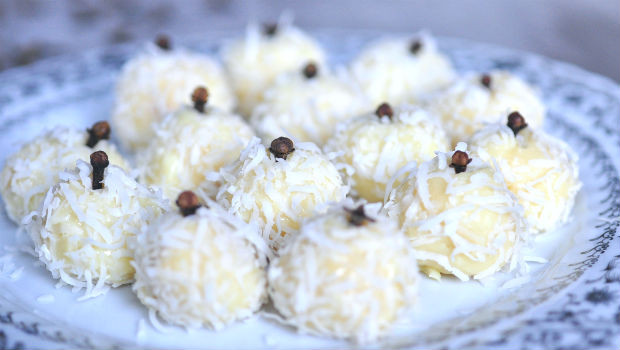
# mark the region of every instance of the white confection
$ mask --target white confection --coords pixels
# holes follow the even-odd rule
[[[130,263],[134,258],[130,246],[131,242],[139,232],[160,215],[168,209],[168,204],[159,193],[139,184],[120,168],[111,165],[105,169],[102,189],[92,190],[92,166],[79,159],[76,170],[60,173],[60,181],[48,191],[41,208],[28,224],[28,231],[34,243],[36,253],[55,279],[60,279],[67,284],[79,288],[86,288],[86,297],[96,296],[107,290],[107,285],[117,286],[132,282],[134,278],[134,270]]]
[[[516,255],[525,237],[525,224],[523,218],[523,208],[517,203],[517,199],[508,189],[501,173],[474,153],[468,155],[473,159],[464,172],[456,174],[455,169],[449,166],[453,152],[438,152],[435,158],[420,165],[408,178],[404,183],[392,191],[384,209],[388,216],[398,220],[403,230],[412,241],[421,269],[431,277],[439,279],[440,273],[453,275],[462,280],[467,280],[471,277],[479,280],[496,272]],[[459,143],[457,150],[466,151],[467,144]]]
[[[528,117],[528,123],[534,127],[542,127],[545,116],[545,107],[535,91],[522,80],[508,72],[500,71],[494,71],[488,74],[491,78],[490,88],[485,87],[481,82],[482,74],[472,73],[466,74],[450,86],[428,97],[424,103],[430,111],[441,118],[442,124],[454,144],[460,141],[466,141],[475,132],[489,123],[502,122],[507,114],[514,111],[518,111],[523,115]]]
[[[542,232],[551,230],[568,221],[577,193],[581,187],[581,183],[579,179],[578,157],[568,145],[542,131],[528,127],[518,132],[517,137],[507,125],[497,123],[488,126],[473,135],[471,142],[472,147],[479,153],[481,158],[488,161],[495,160],[504,175],[509,189],[514,193],[525,210],[525,218],[533,232]]]
[[[395,105],[414,102],[418,100],[420,96],[447,85],[454,79],[454,74],[450,60],[438,51],[435,41],[430,35],[418,34],[414,40],[403,38],[388,38],[379,40],[371,44],[361,52],[351,65],[351,70],[368,96],[375,105],[385,102]],[[410,52],[410,45],[417,39],[422,45],[417,53]]]
[[[100,140],[93,149],[85,145],[90,134],[84,129],[82,130],[59,126],[44,133],[27,143],[17,152],[8,158],[0,175],[0,189],[9,218],[19,224],[26,215],[38,209],[49,188],[58,182],[58,173],[65,170],[74,168],[77,159],[88,160],[93,151],[101,150],[107,153],[111,164],[119,166],[127,170],[131,169],[125,159],[120,155],[115,146],[106,140]]]
[[[417,302],[417,287],[419,276],[415,256],[407,239],[398,229],[396,223],[382,216],[369,215],[377,221],[356,227],[348,222],[346,213],[341,207],[305,221],[302,225],[300,232],[271,264],[268,271],[269,293],[274,306],[284,318],[284,322],[297,327],[300,331],[339,338],[348,338],[364,343],[389,333],[395,323],[403,320]]]
[[[222,68],[214,59],[208,56],[179,49],[166,51],[150,45],[146,50],[125,64],[119,78],[116,89],[116,102],[111,121],[118,136],[124,147],[134,151],[147,146],[154,134],[152,126],[183,105],[191,104],[191,95],[196,86],[206,86],[209,90],[209,104],[225,111],[232,111],[236,103],[235,98]]]
[[[278,75],[285,72],[301,70],[306,63],[312,61],[323,67],[325,59],[325,55],[322,49],[316,41],[295,27],[288,25],[279,25],[274,35],[270,36],[260,32],[256,26],[249,26],[245,37],[232,42],[225,46],[222,52],[222,57],[233,87],[239,102],[239,109],[242,114],[249,117],[252,113],[253,108],[261,102],[263,93],[273,82]]]
[[[302,220],[311,216],[316,212],[322,210],[326,203],[340,201],[344,199],[348,190],[336,168],[324,154],[312,143],[296,143],[294,152],[288,155],[288,159],[278,159],[255,137],[241,154],[240,159],[229,166],[222,169],[219,174],[220,189],[216,197],[218,202],[232,213],[248,222],[254,222],[259,225],[262,236],[275,251],[287,240],[296,233]]]
[[[173,211],[161,217],[138,236],[133,266],[136,270],[136,281],[132,288],[142,303],[151,309],[155,310],[161,318],[172,324],[193,328],[205,326],[216,329],[220,329],[233,322],[251,316],[267,300],[266,279],[266,260],[264,251],[268,249],[258,234],[255,226],[251,226],[221,209],[215,203],[209,203],[210,209],[200,208],[195,214],[184,217]]]
[[[318,74],[311,78],[306,78],[301,70],[290,72],[279,77],[273,85],[264,93],[264,101],[255,108],[251,119],[251,123],[265,142],[281,136],[286,136],[297,142],[310,141],[322,146],[332,133],[335,125],[339,122],[353,117],[370,110],[372,106],[356,84],[343,70],[334,75],[323,71],[323,67],[318,67]]]
[[[386,116],[378,117],[374,112],[349,120],[338,125],[335,132],[326,145],[326,152],[337,154],[335,161],[349,165],[341,169],[344,178],[348,181],[352,188],[352,193],[371,202],[379,202],[384,200],[386,190],[391,179],[401,167],[412,161],[419,162],[425,161],[434,157],[436,151],[446,151],[450,148],[448,140],[444,132],[432,116],[422,109],[414,107],[394,108],[394,114],[391,119]]]
[[[143,183],[160,186],[168,198],[175,199],[179,193],[185,190],[195,190],[205,179],[205,175],[209,172],[217,171],[222,167],[229,164],[238,159],[240,153],[254,136],[254,132],[241,117],[212,108],[207,107],[204,114],[190,107],[183,107],[176,112],[166,117],[164,121],[156,126],[155,130],[156,134],[150,144],[138,157],[138,163]]]

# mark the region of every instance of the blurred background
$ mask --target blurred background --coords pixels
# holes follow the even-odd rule
[[[313,1],[269,0],[181,0],[174,1],[153,0],[0,0],[0,70],[33,62],[46,57],[124,42],[150,40],[158,33],[164,32],[176,36],[193,36],[207,30],[241,30],[249,20],[275,21],[283,10],[291,10],[294,14],[296,24],[307,29],[325,27],[381,29],[404,32],[413,32],[424,28],[439,36],[460,37],[538,53],[571,63],[620,81],[620,0],[426,0],[416,1],[394,0],[377,1],[369,0],[321,0]]]

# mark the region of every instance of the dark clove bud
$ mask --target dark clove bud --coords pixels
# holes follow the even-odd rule
[[[177,197],[176,203],[179,208],[181,213],[184,217],[195,214],[196,210],[201,207],[201,205],[197,196],[191,191],[184,191]]]
[[[527,127],[529,125],[525,122],[525,118],[517,111],[511,112],[508,116],[507,126],[512,130],[515,136],[523,129]]]
[[[314,78],[318,73],[318,68],[316,64],[312,62],[310,62],[304,67],[303,72],[304,76],[308,79]]]
[[[209,94],[207,89],[202,86],[198,86],[193,92],[191,96],[191,98],[194,104],[194,108],[198,111],[202,113],[204,113],[206,102],[207,104]]]
[[[380,118],[384,116],[386,116],[390,118],[391,119],[392,118],[394,113],[392,107],[387,103],[381,103],[376,110],[375,114]]]
[[[280,158],[286,160],[289,154],[290,154],[295,150],[293,141],[288,138],[284,137],[278,137],[272,141],[269,150],[276,158]]]
[[[422,42],[419,40],[413,40],[410,45],[409,48],[410,53],[414,54],[415,55],[419,52],[422,47]]]
[[[453,155],[452,156],[452,161],[450,165],[451,168],[454,168],[456,174],[458,174],[462,172],[465,172],[468,164],[473,160],[469,157],[467,153],[462,151],[455,151]]]
[[[354,209],[345,208],[345,210],[348,214],[348,221],[351,225],[358,226],[362,226],[368,223],[369,222],[374,222],[375,220],[365,215],[364,205],[361,205]]]
[[[490,75],[486,74],[483,74],[480,79],[480,83],[488,89],[491,89],[491,84],[492,80]]]
[[[277,33],[278,27],[277,23],[267,23],[263,25],[263,30],[264,34],[271,37],[272,36],[273,36]]]
[[[99,121],[94,124],[91,128],[87,129],[88,134],[89,132],[89,137],[86,144],[88,147],[93,148],[100,140],[109,139],[110,135],[110,127],[108,121]]]
[[[161,49],[167,51],[171,50],[172,47],[170,38],[167,35],[161,34],[159,35],[158,35],[155,41],[155,44]]]
[[[106,167],[108,167],[109,163],[108,157],[106,153],[102,151],[96,151],[90,155],[90,162],[93,169],[92,174],[92,189],[95,190],[103,188],[102,182],[104,178],[104,172]]]

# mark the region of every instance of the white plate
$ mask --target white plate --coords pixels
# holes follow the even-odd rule
[[[610,81],[572,66],[537,56],[465,41],[444,39],[439,44],[451,57],[458,70],[485,71],[496,68],[510,70],[539,88],[549,109],[545,129],[568,142],[581,156],[580,167],[584,187],[578,196],[573,223],[538,239],[531,254],[548,258],[548,264],[532,264],[531,281],[511,290],[500,288],[507,276],[501,276],[485,285],[475,282],[462,283],[447,277],[440,283],[425,279],[422,284],[420,302],[411,324],[399,327],[393,335],[372,346],[444,348],[559,347],[617,348],[620,344],[620,255],[618,231],[620,212],[620,88]],[[50,274],[29,255],[14,250],[17,229],[2,212],[0,222],[0,348],[71,347],[220,348],[330,348],[352,346],[347,342],[296,334],[292,329],[258,316],[217,333],[206,330],[188,332],[174,327],[165,334],[156,332],[148,321],[147,313],[127,286],[111,291],[105,296],[82,302],[75,301],[79,296],[66,287],[56,289]],[[0,162],[39,131],[54,124],[76,125],[85,128],[94,121],[108,118],[112,107],[114,79],[122,63],[140,48],[130,45],[120,46],[42,61],[35,65],[0,73]],[[382,33],[326,30],[314,32],[331,53],[333,63],[345,63],[364,43]],[[190,46],[211,53],[230,33],[209,33],[201,36],[202,41],[190,41]]]

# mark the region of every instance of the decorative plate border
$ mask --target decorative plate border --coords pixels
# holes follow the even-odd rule
[[[431,345],[457,349],[474,347],[547,348],[608,348],[620,346],[620,255],[618,230],[620,214],[620,180],[618,176],[619,161],[608,156],[620,150],[620,87],[607,79],[584,71],[576,67],[531,54],[455,39],[442,39],[439,45],[448,52],[456,66],[482,71],[494,69],[506,69],[514,72],[541,88],[550,106],[550,118],[566,136],[578,141],[585,151],[592,152],[596,161],[592,165],[607,184],[600,190],[610,194],[601,202],[607,208],[599,214],[605,221],[595,227],[601,234],[593,240],[593,247],[581,253],[585,259],[574,266],[574,272],[561,278],[547,291],[542,291],[543,300],[523,300],[524,303],[539,303],[552,296],[557,297],[551,302],[535,309],[542,314],[527,314],[519,321],[502,328],[495,327],[492,337],[468,339],[467,335],[480,335],[480,330],[495,326],[488,324],[468,325],[448,332],[458,337],[444,345],[439,339]],[[99,92],[112,86],[114,77],[122,65],[139,47],[135,45],[122,45],[71,56],[66,56],[45,60],[30,66],[0,73],[0,131],[52,106],[95,96]],[[37,344],[45,343],[82,348],[120,348],[131,345],[118,343],[106,336],[78,334],[51,321],[32,315],[0,295],[0,349],[23,349],[28,338],[37,337]],[[355,52],[363,43],[386,33],[366,31],[355,32],[332,29],[314,33],[329,47],[339,44],[342,52]],[[568,105],[584,117],[582,127],[577,127],[551,111],[557,106]],[[222,37],[230,37],[230,33],[211,33],[209,43],[220,42]],[[190,45],[205,52],[215,52],[216,46],[212,44]],[[598,268],[586,279],[580,279],[584,272]],[[344,62],[348,55],[342,54],[334,60]],[[614,140],[602,145],[595,140]],[[29,100],[28,108],[23,108],[23,100]],[[19,330],[19,335],[8,329]]]

